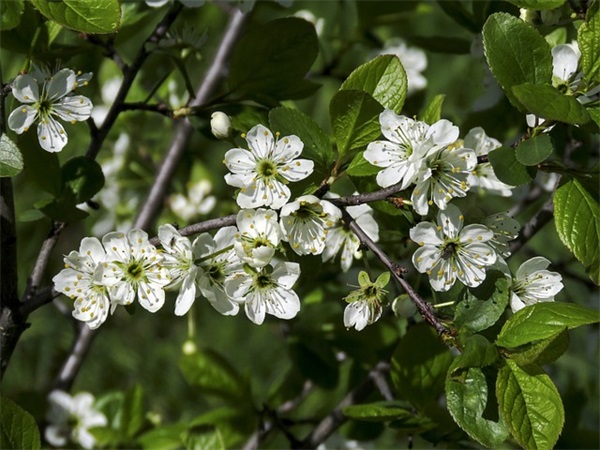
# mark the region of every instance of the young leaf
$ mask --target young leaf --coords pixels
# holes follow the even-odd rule
[[[335,94],[330,103],[330,111],[332,127],[339,155],[345,159],[354,158],[354,152],[359,150],[378,138],[381,134],[379,120],[379,115],[383,109],[379,103],[369,94],[363,91],[343,90]]]
[[[493,286],[493,291],[484,295],[480,294],[480,290],[467,290],[464,299],[457,304],[455,311],[455,323],[461,333],[472,334],[486,329],[495,324],[503,313],[508,303],[509,297],[509,280],[502,274],[498,272],[490,272],[484,283]]]
[[[10,138],[5,133],[0,138],[0,177],[10,177],[18,175],[23,170],[23,158],[18,148]]]
[[[549,10],[553,9],[558,8],[564,4],[566,0],[508,0],[513,4],[521,8],[525,8],[537,10]]]
[[[528,170],[527,167],[517,160],[515,152],[512,148],[506,147],[501,147],[489,153],[488,156],[489,160],[498,179],[509,185],[516,186],[528,183],[533,179]]]
[[[595,284],[600,285],[600,217],[598,200],[583,185],[580,181],[574,178],[566,178],[554,193],[555,223],[558,234],[562,241],[585,267],[588,274]]]
[[[506,360],[506,364],[499,370],[496,386],[496,395],[498,400],[500,414],[512,434],[522,447],[526,449],[552,449],[558,439],[564,423],[564,410],[561,398],[555,386],[552,381],[539,366],[532,365],[522,368],[510,360]]]
[[[327,135],[310,117],[298,110],[284,107],[278,107],[270,111],[269,116],[269,120],[272,130],[280,132],[282,136],[290,135],[292,134],[297,135],[304,144],[304,148],[301,156],[316,161],[315,168],[325,170],[334,162],[335,158],[331,144]]]
[[[62,197],[71,196],[76,204],[84,202],[92,198],[104,185],[104,176],[100,165],[96,162],[88,158],[82,156],[73,158],[66,162],[61,169],[63,186],[64,185]]]
[[[317,36],[313,25],[304,20],[296,18],[283,18],[255,27],[242,36],[233,52],[231,57],[229,83],[230,90],[238,95],[259,98],[266,95],[279,100],[284,99],[302,98],[318,86],[303,79],[317,57],[319,47]]]
[[[460,370],[460,376],[451,376],[456,370],[459,363],[460,355],[450,367],[446,381],[446,400],[448,410],[457,424],[472,438],[487,447],[493,448],[505,441],[508,436],[508,431],[502,421],[496,422],[482,417],[488,402],[488,386],[485,376],[479,367],[470,367]]]
[[[577,41],[581,52],[581,66],[586,80],[589,82],[595,81],[600,83],[600,7],[597,1],[591,4],[586,16],[586,20],[579,28],[577,33],[578,37]]]
[[[542,162],[550,156],[554,150],[550,136],[547,134],[540,134],[524,141],[519,144],[515,151],[516,157],[519,162],[527,166],[533,166]]]
[[[340,90],[360,90],[368,93],[386,109],[390,109],[399,114],[405,101],[407,90],[407,77],[404,69],[398,57],[394,55],[381,55],[362,65],[352,72],[340,88]]]
[[[75,31],[92,34],[113,33],[117,31],[120,25],[121,11],[118,0],[96,0],[92,1],[70,0],[63,0],[59,2],[47,0],[31,0],[35,7],[47,18]]]
[[[119,430],[121,435],[132,439],[141,429],[145,419],[145,413],[143,403],[143,390],[141,385],[137,384],[130,389],[126,391],[121,406],[119,414],[120,420],[120,425]]]
[[[600,319],[599,312],[582,306],[570,303],[548,302],[541,302],[521,309],[505,323],[496,340],[496,345],[509,349],[517,349],[522,346],[549,338],[561,332],[566,328],[571,329],[587,324],[598,323]]]
[[[571,124],[583,124],[590,121],[590,117],[584,106],[573,97],[562,94],[558,89],[550,85],[524,83],[524,84],[513,86],[512,91],[515,96],[527,111],[545,119],[554,120]]]
[[[442,106],[445,98],[445,94],[438,94],[432,99],[426,107],[421,115],[421,119],[420,120],[430,125],[432,125],[440,120],[441,116]]]
[[[407,400],[416,407],[423,408],[436,401],[443,391],[445,377],[452,360],[451,354],[446,346],[442,344],[435,332],[428,326],[424,324],[419,324],[409,329],[392,356],[392,364],[391,375],[394,387],[399,397]]]
[[[472,14],[468,11],[462,2],[457,0],[437,0],[438,4],[445,13],[450,17],[455,20],[456,23],[473,33],[480,33],[480,25],[476,21]]]
[[[0,6],[1,11],[0,18],[0,31],[13,29],[19,25],[24,9],[24,0],[12,0],[3,2]]]
[[[177,424],[163,426],[151,430],[141,435],[137,440],[141,445],[143,449],[152,450],[170,450],[174,448],[179,448],[183,446],[182,437],[187,428],[187,425],[183,423],[175,423]]]
[[[549,46],[543,37],[532,27],[516,17],[505,13],[495,13],[490,16],[483,27],[483,40],[485,54],[492,73],[505,92],[511,103],[522,111],[527,112],[512,92],[511,87],[525,83],[542,84],[551,82],[552,72],[552,58]]]
[[[367,404],[352,405],[344,407],[342,411],[345,416],[355,420],[359,420],[377,422],[413,417],[410,405],[395,401],[381,401]]]
[[[26,449],[37,450],[41,448],[40,436],[37,424],[32,415],[10,400],[1,395],[0,400],[0,448],[5,449]]]
[[[42,212],[46,216],[56,221],[69,222],[73,222],[85,219],[90,214],[76,207],[76,203],[72,198],[68,199],[61,199],[37,202],[34,206]]]

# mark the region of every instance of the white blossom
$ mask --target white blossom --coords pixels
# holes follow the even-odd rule
[[[513,187],[502,182],[497,178],[490,162],[484,162],[477,164],[469,176],[468,181],[471,187],[476,186],[495,194],[502,196],[511,196]],[[480,126],[470,130],[465,137],[464,142],[464,147],[475,150],[476,156],[486,156],[492,151],[502,146],[501,143],[495,139],[487,136],[484,130]]]
[[[407,95],[410,95],[419,90],[424,89],[427,85],[427,79],[421,74],[427,67],[427,56],[423,50],[415,47],[410,47],[401,39],[397,38],[389,40],[385,44],[384,49],[379,52],[380,55],[391,54],[398,57],[406,73],[408,85],[407,90]]]
[[[175,314],[179,316],[184,314],[189,310],[195,299],[199,295],[199,291],[196,286],[196,278],[198,273],[198,269],[194,262],[194,256],[191,242],[187,237],[181,236],[179,232],[170,224],[166,224],[159,227],[158,234],[163,250],[162,256],[163,256],[162,266],[169,270],[169,274],[171,281],[167,288],[174,289],[180,289],[175,304]]]
[[[300,274],[300,264],[289,262],[280,262],[276,265],[268,265],[259,270],[244,272],[237,275],[227,284],[226,289],[229,296],[243,303],[247,317],[254,323],[258,325],[262,324],[267,313],[281,319],[290,319],[296,316],[300,309],[300,302],[298,296],[292,289]]]
[[[280,213],[280,222],[283,234],[283,239],[289,243],[294,252],[300,255],[313,254],[321,254],[325,247],[325,243],[328,231],[341,216],[340,210],[328,201],[320,199],[312,195],[300,196],[294,201],[283,206]]]
[[[271,260],[275,253],[275,249],[279,244],[282,238],[277,213],[274,211],[261,208],[257,210],[249,209],[239,211],[236,218],[237,227],[239,231],[236,235],[236,240],[234,244],[234,248],[236,253],[242,262],[258,268],[266,266]]]
[[[207,214],[216,206],[216,198],[210,194],[212,189],[212,184],[207,180],[201,180],[189,186],[187,196],[179,193],[173,194],[169,197],[169,204],[173,213],[187,223],[199,216]]]
[[[421,222],[410,230],[410,238],[420,246],[413,255],[412,261],[417,270],[428,275],[431,286],[434,290],[443,292],[449,290],[454,284],[457,278],[466,286],[475,287],[482,283],[486,275],[486,266],[492,266],[498,257],[489,243],[493,237],[493,232],[483,225],[473,224],[463,228],[464,218],[459,209],[453,205],[448,205],[447,209],[439,212],[437,218],[437,223],[427,222]]]
[[[414,209],[418,214],[423,216],[427,214],[431,205],[436,204],[440,210],[446,209],[449,201],[453,198],[465,196],[470,187],[467,180],[477,163],[477,157],[472,149],[454,145],[435,150],[429,153],[424,161],[423,167],[417,177],[416,186],[411,196]]]
[[[45,429],[45,439],[54,447],[65,447],[69,442],[77,444],[86,449],[95,447],[96,439],[89,431],[90,428],[108,426],[108,420],[104,414],[94,408],[94,398],[92,394],[85,392],[72,396],[66,392],[59,390],[53,390],[48,397],[51,408],[47,416],[48,425]]]
[[[72,251],[64,258],[65,268],[53,278],[55,289],[74,300],[74,306],[73,317],[85,323],[92,329],[98,328],[106,319],[111,308],[111,303],[109,289],[116,284],[119,280],[106,262],[106,252],[98,239],[91,237],[82,239],[79,251]]]
[[[553,301],[555,296],[563,287],[561,275],[557,273],[546,270],[550,263],[550,261],[543,257],[534,257],[523,263],[517,271],[512,281],[512,291],[510,305],[513,313],[527,306],[544,301]]]
[[[424,122],[417,121],[405,116],[397,115],[392,110],[385,110],[380,114],[379,119],[382,133],[387,140],[371,142],[364,153],[364,158],[373,165],[385,168],[378,173],[376,178],[378,185],[385,188],[401,182],[401,189],[404,189],[414,182],[423,165],[425,156],[435,150],[446,146],[456,141],[459,133],[458,127],[454,126],[447,120],[441,120],[430,126]]]
[[[165,298],[164,287],[170,283],[169,271],[162,266],[162,256],[148,240],[148,234],[142,230],[134,229],[125,234],[117,232],[110,232],[101,239],[107,253],[107,258],[112,264],[111,269],[120,281],[111,287],[111,298],[114,303],[122,305],[130,305],[137,298],[142,307],[151,312],[155,312],[163,306]]]
[[[576,41],[571,44],[561,44],[552,48],[553,84],[554,86],[559,88],[564,87],[568,92],[577,87],[578,81],[575,80],[581,54]]]
[[[16,77],[12,84],[12,92],[14,97],[23,104],[11,112],[8,119],[8,127],[19,135],[26,131],[38,119],[37,131],[40,147],[49,152],[60,152],[68,141],[67,135],[63,127],[54,117],[73,123],[86,120],[91,116],[92,104],[90,100],[84,96],[71,94],[81,83],[86,84],[91,75],[79,75],[69,69],[63,69],[47,79],[41,72],[29,74],[23,74]]]
[[[213,238],[206,232],[196,238],[193,244],[194,254],[200,269],[198,274],[197,283],[203,295],[218,312],[224,315],[236,315],[239,310],[238,301],[230,297],[226,292],[225,286],[232,278],[243,271],[241,262],[233,248],[238,233],[235,226],[220,228]]]
[[[228,185],[240,188],[237,198],[238,205],[243,208],[253,208],[264,206],[279,209],[289,200],[291,193],[287,186],[287,182],[294,182],[307,178],[313,171],[314,165],[313,161],[297,158],[302,151],[304,145],[298,137],[293,135],[275,139],[270,131],[262,125],[257,125],[250,130],[245,138],[250,150],[238,148],[231,149],[225,155],[224,162],[231,173],[224,176]]]
[[[340,260],[342,271],[347,272],[351,266],[354,259],[358,259],[362,257],[362,251],[360,251],[360,241],[357,236],[353,233],[345,222],[340,217],[328,231],[325,243],[325,247],[322,254],[322,258],[324,262],[334,259],[341,249],[341,255]],[[352,206],[346,207],[346,211],[353,217],[356,223],[374,242],[378,242],[379,238],[379,227],[372,214],[373,212],[372,208],[366,204]],[[336,197],[338,194],[329,193],[327,197]]]

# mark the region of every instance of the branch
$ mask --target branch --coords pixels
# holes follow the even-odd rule
[[[171,118],[173,117],[173,110],[167,105],[163,103],[151,104],[146,103],[142,102],[134,102],[130,103],[123,103],[121,107],[121,111],[129,111],[140,110],[154,112],[158,113]]]
[[[361,244],[370,249],[375,254],[391,273],[396,280],[403,288],[416,306],[422,316],[437,332],[442,337],[450,333],[438,320],[429,304],[421,298],[408,282],[402,278],[402,274],[408,272],[390,259],[377,245],[358,225],[346,210],[342,209],[343,219],[360,240]]]
[[[324,418],[300,444],[300,448],[315,448],[324,441],[338,428],[347,420],[342,411],[344,407],[358,403],[364,399],[373,389],[374,382],[389,371],[389,363],[385,362],[379,362],[369,373],[366,379],[361,382],[361,384],[347,394],[346,396],[330,414]]]
[[[129,68],[122,58],[118,53],[114,47],[112,38],[105,42],[96,35],[91,34],[87,34],[83,36],[91,43],[100,47],[104,50],[104,56],[105,56],[113,60],[121,70],[123,72],[129,71]]]
[[[173,23],[182,9],[182,5],[178,2],[174,2],[171,8],[144,43],[141,47],[134,60],[124,73],[123,81],[121,85],[114,101],[97,133],[92,140],[86,154],[88,158],[95,159],[104,141],[122,109],[123,104],[137,74],[150,53],[146,48],[146,44],[159,42],[166,34],[169,28]]]
[[[554,211],[553,199],[550,197],[542,207],[522,228],[521,232],[517,238],[510,243],[511,254],[515,253],[542,228],[553,219]]]
[[[76,376],[80,369],[92,343],[97,334],[96,330],[92,330],[85,324],[79,324],[79,332],[68,357],[64,363],[57,378],[54,383],[53,389],[59,389],[68,392],[70,389]]]
[[[177,125],[173,139],[157,175],[154,183],[135,222],[135,227],[144,229],[150,227],[163,204],[165,194],[185,149],[186,144],[194,128],[186,119]],[[208,101],[209,97],[215,89],[223,74],[226,62],[245,22],[245,15],[236,9],[232,14],[226,31],[221,41],[213,61],[193,100],[189,103],[189,107],[197,107]]]

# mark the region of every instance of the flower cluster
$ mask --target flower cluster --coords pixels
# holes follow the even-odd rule
[[[37,132],[39,142],[41,147],[48,152],[60,152],[69,140],[63,127],[54,117],[73,123],[86,120],[91,116],[92,104],[88,98],[80,95],[72,95],[73,91],[81,85],[86,85],[91,78],[91,74],[81,74],[65,68],[52,75],[37,68],[30,73],[17,76],[12,84],[12,92],[14,97],[23,104],[11,112],[8,119],[8,127],[19,135],[28,130],[34,122],[38,121]]]
[[[429,207],[434,204],[441,210],[445,209],[452,198],[465,196],[472,184],[504,193],[510,187],[497,180],[489,163],[478,164],[477,157],[485,154],[499,146],[498,142],[487,137],[482,129],[471,130],[464,141],[458,141],[459,129],[447,120],[443,119],[431,125],[397,114],[390,110],[386,110],[380,114],[381,132],[386,139],[370,143],[364,153],[364,158],[373,165],[384,168],[376,176],[377,183],[384,188],[400,183],[400,189],[405,189],[414,184],[411,200],[415,211],[420,215],[428,215]],[[476,148],[466,147],[470,145]]]

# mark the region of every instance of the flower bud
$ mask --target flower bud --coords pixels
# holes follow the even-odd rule
[[[212,113],[210,125],[211,125],[211,132],[216,138],[221,140],[228,139],[231,133],[231,121],[229,116],[222,112],[217,111]]]

